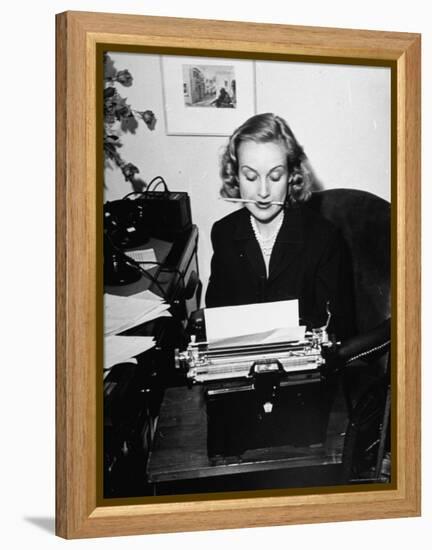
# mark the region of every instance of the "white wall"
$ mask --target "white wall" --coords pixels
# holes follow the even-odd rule
[[[2,388],[0,401],[1,423],[0,509],[2,522],[0,538],[2,547],[12,550],[32,548],[139,549],[163,550],[167,548],[195,550],[229,548],[279,549],[289,547],[314,550],[425,549],[430,548],[432,517],[432,432],[431,367],[432,361],[431,332],[432,290],[429,282],[432,276],[432,217],[429,213],[432,206],[432,101],[432,22],[429,16],[428,2],[422,0],[382,2],[367,0],[357,3],[344,0],[307,0],[282,4],[275,0],[258,3],[233,2],[229,0],[207,3],[197,0],[145,0],[59,0],[45,3],[17,0],[4,4],[2,15],[1,51],[3,84],[0,88],[2,111],[2,144],[0,220],[1,250],[1,356]],[[68,9],[118,12],[142,14],[240,20],[322,26],[423,32],[423,335],[423,518],[415,518],[182,534],[73,541],[66,542],[53,536],[54,498],[54,217],[54,14]]]
[[[255,63],[257,112],[273,112],[285,117],[308,156],[322,187],[326,189],[342,187],[367,190],[390,201],[390,72],[389,68],[339,65],[258,61]],[[140,170],[140,177],[148,182],[157,175],[162,175],[171,190],[186,191],[190,194],[193,218],[199,229],[199,260],[200,274],[205,289],[207,284],[211,257],[210,230],[214,222],[236,207],[219,200],[220,179],[219,174],[219,157],[229,137],[193,135],[183,136],[167,135],[160,56],[138,53],[114,52],[109,54],[118,70],[128,69],[134,77],[133,85],[127,88],[117,85],[120,93],[135,110],[152,109],[158,119],[155,129],[151,131],[141,122],[135,134],[121,134],[123,145],[120,152],[125,161],[134,163]],[[120,170],[114,167],[105,170],[106,200],[121,198],[133,188],[124,179]]]
[[[320,181],[325,189],[344,187],[367,190],[390,201],[390,69],[383,67],[375,67],[301,63],[285,63],[269,61],[256,63],[258,108],[260,112],[274,111],[286,118],[309,158]]]

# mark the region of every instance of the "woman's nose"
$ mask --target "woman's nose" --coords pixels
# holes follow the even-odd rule
[[[260,182],[259,187],[258,193],[261,198],[265,198],[269,196],[270,191],[268,183],[266,179],[267,178],[262,178]]]

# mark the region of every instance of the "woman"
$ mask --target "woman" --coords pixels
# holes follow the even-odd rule
[[[232,134],[222,158],[221,173],[223,184],[221,194],[228,200],[242,201],[243,208],[228,215],[214,224],[211,235],[213,250],[210,279],[206,295],[206,307],[234,305],[292,299],[298,299],[301,321],[310,328],[324,325],[327,318],[327,303],[332,314],[331,328],[339,338],[347,336],[353,331],[349,312],[351,295],[345,270],[342,241],[335,227],[306,205],[311,193],[312,177],[305,154],[285,120],[271,113],[253,115]]]

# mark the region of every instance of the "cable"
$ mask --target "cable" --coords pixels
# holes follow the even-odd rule
[[[145,269],[141,266],[139,261],[137,262],[131,258],[125,253],[123,251],[123,256],[133,265],[139,269],[143,274],[155,284],[161,293],[164,300],[168,303],[169,303],[169,301],[165,291],[159,282],[156,277],[155,277]],[[141,262],[141,263],[150,263],[148,262]]]
[[[169,266],[157,261],[149,261],[145,260],[141,261],[138,261],[134,260],[139,264],[147,264],[156,265],[160,267],[161,271],[167,271],[177,273],[182,280],[183,282],[184,287],[185,285],[185,274],[183,273],[177,268],[173,266]]]
[[[168,187],[163,177],[161,176],[155,176],[150,182],[144,192],[144,194],[149,192],[152,185],[156,182],[156,187],[152,190],[154,191],[159,184],[162,183],[164,186],[164,190],[167,194],[169,191]]]
[[[162,183],[164,185],[164,189],[163,193],[169,193],[168,187],[167,186],[164,180],[161,178],[156,184],[152,190],[152,192],[155,192],[158,186]]]
[[[137,195],[144,195],[145,193],[145,191],[134,191],[130,192],[123,197],[122,198],[121,200],[124,200],[130,197],[130,196]]]
[[[346,364],[353,362],[353,361],[358,359],[369,355],[383,348],[384,348],[390,344],[390,340],[388,340],[382,344],[379,345],[365,351],[354,356],[350,358],[346,361]]]
[[[140,262],[136,261],[132,258],[114,243],[110,235],[106,231],[105,234],[109,240],[111,245],[117,253],[118,253],[130,264],[137,268],[149,279],[154,283],[161,293],[164,300],[169,303],[165,290],[162,287],[157,279],[140,265]],[[149,262],[141,262],[142,263],[151,263]]]
[[[127,199],[132,196],[136,195],[137,196],[145,196],[150,190],[151,186],[155,183],[157,183],[152,191],[156,189],[159,184],[163,184],[164,186],[164,192],[168,193],[169,191],[168,187],[163,177],[158,175],[153,178],[149,183],[144,191],[134,191],[130,192],[120,199],[123,200]]]

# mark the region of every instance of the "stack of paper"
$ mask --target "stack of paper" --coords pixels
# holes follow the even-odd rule
[[[135,261],[140,263],[143,268],[149,270],[158,267],[156,264],[157,260],[154,249],[153,248],[149,249],[130,250],[125,253]]]
[[[108,294],[104,294],[104,310],[105,314],[104,321],[104,332],[105,336],[117,334],[138,325],[163,316],[170,316],[171,314],[167,311],[169,307],[164,301],[149,291],[132,296],[125,297]]]
[[[204,311],[205,316],[207,339],[209,346],[214,347],[264,344],[303,340],[305,333],[305,326],[299,326],[298,300],[283,301],[236,306],[208,308]]]
[[[152,300],[157,302],[164,303],[164,299],[158,295],[149,290],[144,290],[143,292],[137,293],[133,295],[133,298],[142,299]]]
[[[131,358],[152,348],[155,344],[153,337],[143,336],[119,336],[113,335],[104,337],[104,369],[108,369],[116,364],[130,360]]]

